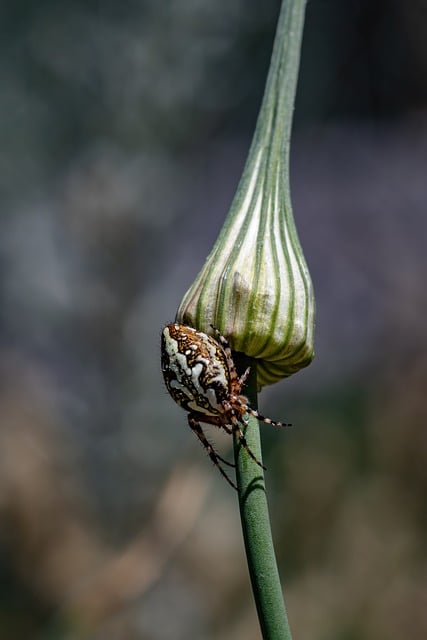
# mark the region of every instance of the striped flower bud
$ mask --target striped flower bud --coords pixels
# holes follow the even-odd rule
[[[257,360],[258,385],[262,388],[294,373],[311,362],[313,355],[315,304],[311,280],[294,224],[289,188],[289,144],[299,59],[300,30],[283,24],[282,16],[292,21],[293,17],[282,11],[277,31],[265,93],[248,159],[235,197],[225,223],[213,248],[197,278],[185,295],[177,313],[176,321],[209,333],[212,324],[228,339],[233,349]],[[285,32],[292,35],[284,39]]]

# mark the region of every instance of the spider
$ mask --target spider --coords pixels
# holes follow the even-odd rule
[[[206,450],[211,460],[230,485],[237,490],[237,486],[223,469],[222,464],[232,467],[236,466],[227,461],[217,453],[206,437],[200,423],[211,424],[223,429],[230,435],[236,433],[241,446],[245,449],[254,462],[264,469],[265,468],[252,452],[248,445],[241,427],[248,425],[244,414],[250,414],[262,422],[276,426],[292,426],[262,416],[249,406],[247,397],[240,393],[249,373],[250,367],[239,377],[233,360],[229,342],[212,325],[216,338],[208,335],[189,326],[174,323],[166,326],[162,333],[161,355],[162,371],[167,389],[176,403],[188,412],[188,424]]]

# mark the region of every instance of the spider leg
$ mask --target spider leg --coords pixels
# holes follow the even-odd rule
[[[232,355],[232,351],[229,343],[227,339],[222,335],[218,329],[211,324],[213,330],[224,351],[226,357],[230,375],[230,382],[232,391],[236,394],[239,394],[241,389],[249,375],[251,367],[247,367],[244,373],[239,377],[234,362]]]
[[[223,428],[230,436],[234,432],[227,425],[223,423],[213,416],[209,416],[209,415],[194,411],[190,414],[194,420],[199,423],[202,422],[202,423],[211,424],[219,428]],[[225,464],[230,467],[235,467],[235,464],[229,462],[223,458],[217,453],[215,452],[218,459]]]
[[[244,448],[255,463],[264,470],[266,470],[266,468],[257,458],[253,453],[250,448],[240,427],[237,422],[234,428],[235,431],[239,439],[240,445]]]
[[[248,367],[240,378],[238,378],[238,384],[241,388],[243,386],[246,380],[249,375],[251,367]]]
[[[188,416],[188,422],[190,427],[195,434],[206,450],[210,458],[213,463],[217,468],[221,474],[232,487],[237,491],[237,487],[233,481],[229,477],[222,467],[220,461],[230,466],[234,466],[229,463],[216,453],[214,449],[207,439],[196,417],[195,417],[190,413]]]
[[[231,356],[231,349],[228,341],[214,325],[210,324],[210,325],[219,341],[222,345],[224,349],[225,350],[229,350]]]
[[[234,386],[236,383],[239,384],[238,376],[234,362],[232,356],[232,351],[229,343],[227,339],[222,335],[218,329],[211,324],[211,326],[215,334],[218,341],[221,345],[224,351],[226,357],[230,375],[231,384]]]
[[[246,450],[248,454],[257,465],[266,471],[266,468],[257,458],[251,450],[248,444],[234,412],[231,407],[228,405],[230,409],[232,428],[237,435],[240,445]],[[242,422],[245,426],[247,423],[242,418]],[[227,406],[227,403],[224,404]]]
[[[290,427],[293,425],[290,423],[285,423],[278,421],[274,421],[267,417],[265,417],[260,414],[255,410],[248,406],[243,407],[245,408],[246,412],[256,418],[260,421],[264,423],[269,424],[275,427]]]

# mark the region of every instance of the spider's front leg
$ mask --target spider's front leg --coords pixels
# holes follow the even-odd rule
[[[243,375],[239,377],[237,383],[238,383],[239,391],[239,393],[241,389],[245,383],[247,378],[248,378],[250,371],[250,369],[252,368],[248,367],[247,368],[243,374]]]
[[[237,486],[230,478],[219,463],[221,462],[231,467],[235,466],[234,464],[230,463],[223,458],[215,451],[213,447],[207,439],[201,427],[199,420],[220,426],[213,417],[210,421],[208,416],[200,415],[196,413],[188,413],[188,422],[190,427],[206,450],[212,462],[227,481],[235,490],[237,490]]]

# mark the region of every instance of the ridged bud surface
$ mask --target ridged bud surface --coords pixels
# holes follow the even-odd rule
[[[314,329],[315,307],[312,283],[295,228],[289,190],[289,142],[298,65],[302,24],[289,29],[280,18],[279,22],[265,94],[249,156],[237,192],[222,230],[200,273],[184,297],[176,317],[179,323],[190,325],[209,334],[212,324],[228,339],[233,349],[257,359],[258,387],[273,383],[294,373],[311,362],[314,354]],[[292,34],[291,38],[283,38],[286,31]],[[294,16],[286,14],[286,20],[292,20]]]

